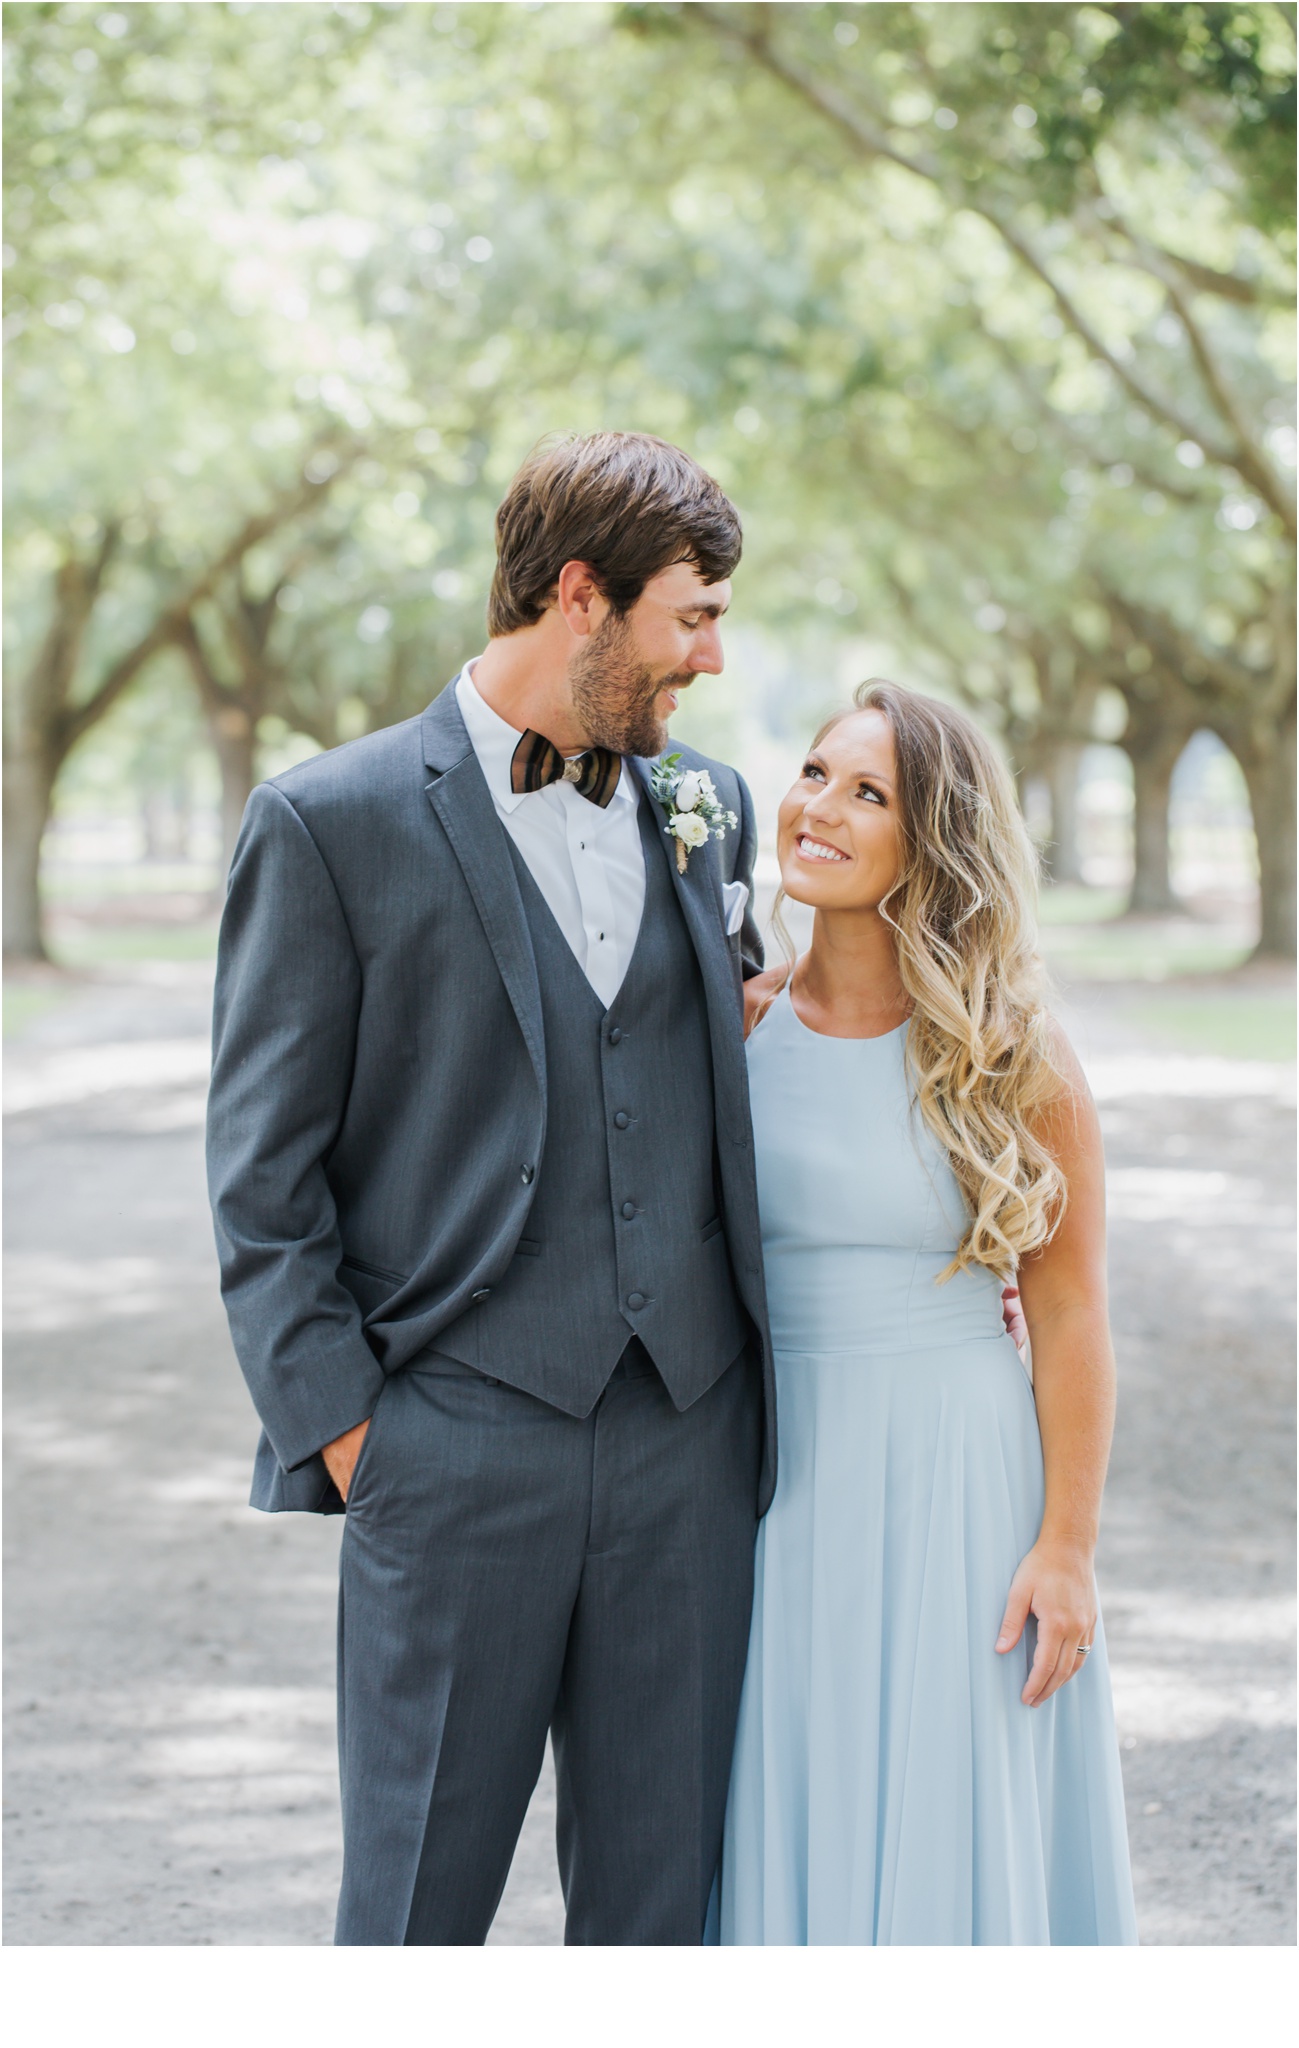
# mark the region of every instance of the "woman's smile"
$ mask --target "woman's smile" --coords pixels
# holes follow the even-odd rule
[[[805,859],[826,862],[843,862],[848,860],[849,856],[825,841],[813,837],[809,834],[803,833],[798,836],[796,843],[798,855]]]

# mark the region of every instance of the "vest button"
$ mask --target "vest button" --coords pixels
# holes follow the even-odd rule
[[[608,1035],[608,1041],[611,1046],[617,1046],[621,1041],[624,1034],[620,1027],[615,1026],[610,1031]]]
[[[621,1209],[621,1213],[624,1219],[628,1220],[632,1220],[637,1213],[635,1204],[629,1201],[623,1203]]]
[[[474,1291],[471,1296],[472,1303],[478,1304],[489,1298],[491,1292],[490,1288],[485,1287]]]
[[[535,1169],[531,1162],[524,1162],[521,1167],[521,1179],[524,1185],[530,1185],[535,1177]]]
[[[624,1130],[628,1128],[630,1121],[629,1115],[625,1111],[620,1111],[615,1114],[613,1121],[617,1129]]]
[[[643,1309],[646,1304],[646,1298],[641,1292],[632,1292],[627,1298],[627,1305],[630,1310],[637,1311]]]

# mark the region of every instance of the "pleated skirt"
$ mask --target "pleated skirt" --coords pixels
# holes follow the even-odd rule
[[[1031,1387],[1013,1345],[1004,1337],[891,1355],[868,1352],[776,1353],[781,1469],[776,1499],[758,1534],[754,1610],[720,1865],[705,1940],[726,1945],[1127,1945],[1137,1941],[1121,1782],[1103,1630],[1083,1670],[1041,1708],[1025,1707],[1019,1697],[1033,1656],[1033,1623],[1017,1650],[999,1657],[994,1648],[1012,1575],[1037,1536],[1043,1505],[1042,1451]]]

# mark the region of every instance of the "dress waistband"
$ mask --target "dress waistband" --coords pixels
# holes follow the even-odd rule
[[[985,1270],[957,1273],[941,1286],[934,1284],[952,1255],[882,1247],[768,1246],[764,1250],[772,1341],[777,1349],[893,1355],[897,1352],[994,1341],[1004,1337],[1000,1281]]]

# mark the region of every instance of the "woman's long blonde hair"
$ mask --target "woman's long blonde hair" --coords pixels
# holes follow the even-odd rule
[[[854,691],[855,709],[878,711],[891,727],[896,763],[896,797],[902,856],[898,879],[879,908],[896,933],[901,979],[914,1005],[906,1053],[916,1104],[926,1124],[946,1150],[968,1206],[971,1221],[942,1280],[975,1265],[1007,1278],[1024,1257],[1048,1242],[1064,1210],[1065,1188],[1060,1171],[1033,1128],[1036,1114],[1061,1098],[1065,1088],[1051,1057],[1049,1017],[1041,1000],[1035,914],[1037,863],[1008,774],[992,745],[968,717],[939,701],[875,678]],[[815,742],[848,715],[845,710],[826,721]]]

